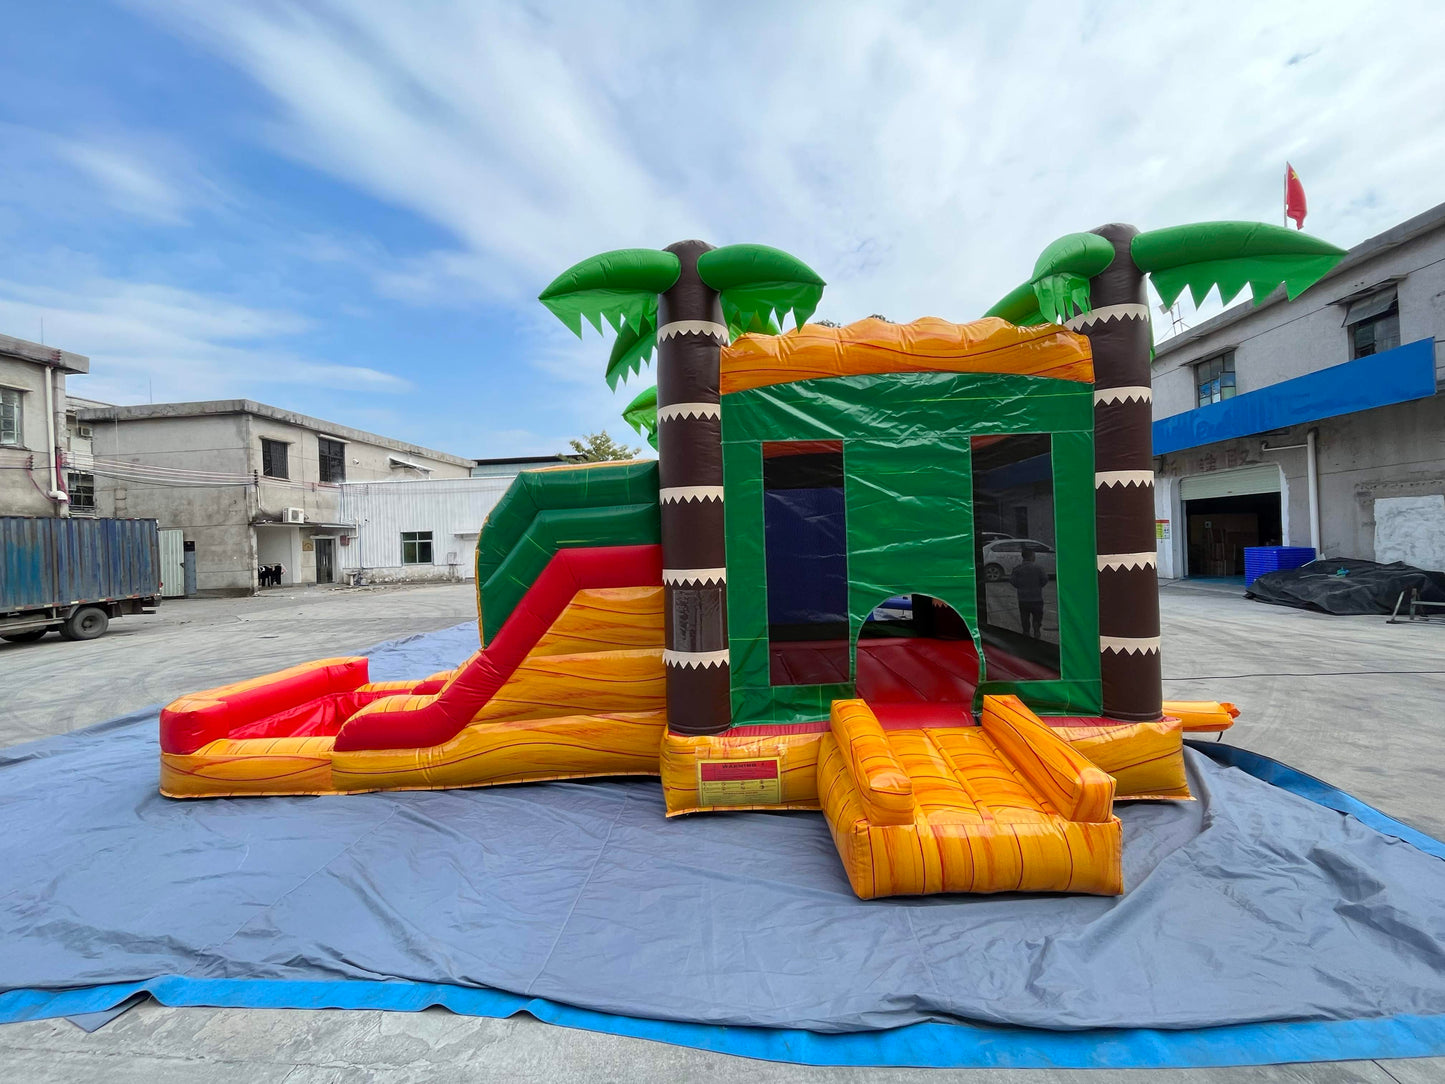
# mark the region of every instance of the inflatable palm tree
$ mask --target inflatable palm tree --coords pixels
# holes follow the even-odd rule
[[[1158,719],[1162,701],[1152,459],[1151,330],[1144,282],[1147,275],[1167,306],[1188,287],[1197,305],[1216,285],[1225,304],[1250,285],[1256,305],[1281,284],[1291,299],[1326,275],[1344,255],[1343,249],[1275,225],[1216,221],[1141,233],[1130,225],[1110,224],[1088,233],[1068,234],[1047,247],[1037,261],[1032,279],[1011,292],[986,314],[1020,325],[1059,321],[1091,339],[1095,371],[1096,521],[1100,606],[1100,656],[1104,715],[1129,720]]]
[[[712,246],[696,240],[676,243],[664,250],[628,249],[605,253],[578,263],[554,280],[540,295],[541,302],[580,337],[584,317],[600,331],[605,320],[618,334],[606,372],[610,386],[634,372],[657,350],[656,422],[659,459],[665,629],[664,663],[670,729],[683,734],[717,733],[730,725],[729,662],[726,614],[726,564],[718,352],[733,336],[791,312],[798,327],[815,311],[825,284],[809,267],[786,253],[761,245]],[[629,408],[647,409],[640,396]]]
[[[655,384],[638,394],[622,412],[621,418],[640,435],[644,437],[654,450],[658,448],[657,389]]]
[[[627,372],[635,371],[634,365],[649,357],[656,335],[641,337],[632,334],[629,324],[618,337],[607,371],[608,384],[615,389],[619,376],[625,381]],[[642,391],[623,409],[621,416],[625,423],[646,439],[655,452],[658,448],[657,389],[655,385]],[[779,328],[771,318],[755,314],[744,330],[748,332],[775,335],[779,334]],[[647,351],[639,356],[635,351],[640,346]],[[730,327],[730,334],[735,337],[738,331]]]

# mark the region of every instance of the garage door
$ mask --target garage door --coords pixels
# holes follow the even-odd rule
[[[1184,501],[1263,493],[1278,493],[1281,489],[1281,472],[1276,464],[1266,463],[1237,469],[1212,472],[1184,477],[1180,483],[1180,498]]]

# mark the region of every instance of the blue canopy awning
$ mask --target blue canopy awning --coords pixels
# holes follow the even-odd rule
[[[1436,391],[1434,339],[1421,339],[1382,353],[1350,361],[1153,422],[1153,452],[1158,455],[1368,409],[1433,396]]]

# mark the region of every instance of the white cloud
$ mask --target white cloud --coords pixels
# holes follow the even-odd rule
[[[115,205],[143,216],[166,222],[178,222],[182,220],[181,212],[186,201],[177,187],[137,156],[120,149],[76,141],[57,141],[58,153],[98,182]]]
[[[0,121],[0,140],[8,153],[0,168],[6,202],[70,216],[120,213],[158,225],[187,225],[190,212],[200,205],[217,210],[232,202],[222,189],[201,170],[188,151],[162,133],[118,130],[65,134]]]
[[[159,3],[151,8],[227,57],[266,90],[275,105],[266,136],[282,152],[449,229],[459,247],[412,258],[378,281],[383,292],[416,300],[482,296],[526,306],[542,283],[577,258],[608,247],[664,244],[681,236],[766,241],[800,254],[833,283],[821,314],[845,320],[878,310],[902,320],[929,313],[969,319],[1026,275],[1038,250],[1056,235],[1122,217],[1146,227],[1210,218],[1275,218],[1285,157],[1301,169],[1313,202],[1311,229],[1352,243],[1437,199],[1445,109],[1435,49],[1445,12],[1429,4],[1405,4],[1389,19],[1351,4],[1157,4],[1142,19],[1136,4],[898,7],[863,3],[790,6],[673,4],[663,19],[648,5],[590,4],[546,15],[495,2],[410,6],[359,0],[307,6]]]
[[[502,297],[511,298],[517,286],[495,262],[477,253],[457,250],[436,250],[422,255],[372,263],[368,271],[374,286],[380,296],[413,303],[470,307]]]
[[[112,402],[187,400],[245,396],[262,399],[274,398],[275,385],[389,392],[405,391],[412,385],[398,376],[372,368],[315,360],[277,346],[276,341],[308,330],[309,321],[290,312],[259,309],[172,287],[91,277],[65,290],[0,279],[0,326],[19,331],[44,327],[46,340],[91,357],[93,376],[73,378],[75,393]]]
[[[277,149],[444,225],[470,248],[537,275],[575,258],[575,239],[608,222],[619,243],[664,243],[687,219],[681,204],[630,151],[613,108],[549,42],[537,20],[506,5],[464,5],[419,17],[416,10],[387,4],[321,5],[309,12],[272,5],[168,5],[170,17],[231,57],[273,95],[280,109],[268,132]]]

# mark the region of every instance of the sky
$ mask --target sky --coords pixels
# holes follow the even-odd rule
[[[1285,160],[1298,170],[1310,201],[1306,230],[1347,248],[1445,199],[1445,6],[1436,2],[1110,3],[711,2],[494,4],[478,0],[4,2],[5,70],[0,89],[0,332],[90,355],[92,375],[71,379],[71,393],[118,404],[246,397],[469,457],[551,454],[587,431],[628,432],[617,415],[651,373],[612,393],[602,378],[610,344],[588,329],[580,342],[534,300],[554,275],[595,252],[691,239],[772,244],[806,261],[829,283],[816,318],[974,319],[1030,273],[1037,254],[1056,236],[1119,220],[1147,229],[1216,218],[1281,222]]]

